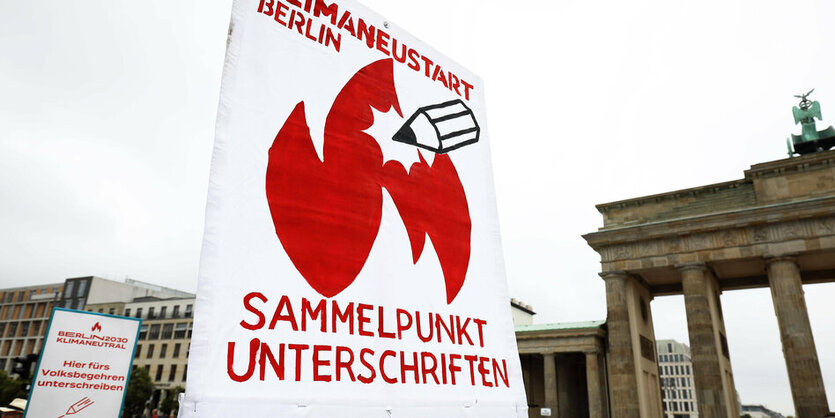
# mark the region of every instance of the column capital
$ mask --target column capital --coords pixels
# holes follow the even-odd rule
[[[763,257],[767,267],[773,263],[778,262],[790,262],[797,265],[797,254],[793,253],[788,254],[774,255],[767,255]]]
[[[583,349],[582,351],[586,356],[595,355],[599,355],[601,350],[600,349],[595,347],[596,348],[591,348]]]
[[[604,281],[613,280],[625,280],[629,278],[629,274],[625,271],[619,270],[615,270],[611,271],[603,272],[599,273],[599,275]]]
[[[680,272],[688,271],[692,270],[703,271],[707,272],[708,268],[705,262],[689,262],[691,263],[686,263],[675,265],[675,268]]]

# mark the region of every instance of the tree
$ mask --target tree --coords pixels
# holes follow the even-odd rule
[[[135,367],[132,371],[127,387],[124,406],[124,412],[123,416],[130,417],[141,415],[144,409],[146,400],[150,399],[154,386],[147,370],[142,367]]]
[[[18,398],[27,399],[27,393],[26,388],[27,382],[17,378],[13,378],[4,371],[0,369],[0,406],[8,405],[13,399]]]
[[[160,410],[165,414],[169,414],[171,411],[179,409],[178,397],[180,393],[184,392],[185,388],[181,386],[176,386],[176,387],[169,389],[166,396],[162,402],[160,406]]]

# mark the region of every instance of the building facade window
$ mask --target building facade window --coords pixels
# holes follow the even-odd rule
[[[176,339],[180,339],[185,338],[187,329],[187,323],[183,322],[179,323],[177,323],[174,330],[174,338]]]
[[[126,308],[124,312],[124,316],[129,317],[130,317],[131,311],[131,309],[130,308]]]
[[[167,344],[163,344],[161,345],[160,354],[160,358],[165,358],[167,351]]]
[[[178,358],[179,356],[181,345],[180,343],[176,343],[174,346],[172,356],[174,358]]]
[[[162,328],[162,339],[171,339],[173,332],[174,324],[172,323],[167,323],[169,324],[164,324]]]
[[[138,318],[142,318],[142,314],[143,310],[142,308],[137,308],[136,313],[136,317]]]
[[[154,351],[154,344],[149,344],[148,347],[146,358],[152,358]]]
[[[138,358],[141,356],[142,346],[143,345],[137,345],[136,348],[135,357],[133,358]]]
[[[149,307],[148,310],[148,319],[154,319],[155,317],[155,307]]]
[[[174,307],[173,305],[172,318],[179,318],[179,310],[180,306],[179,305],[175,305]]]
[[[143,340],[146,339],[147,335],[148,327],[147,325],[142,325],[140,328],[139,336],[138,338],[139,340]]]
[[[161,319],[165,319],[166,318],[167,308],[168,307],[164,306],[160,308],[160,317]]]
[[[161,380],[163,369],[163,365],[158,365],[156,370],[155,377],[155,382],[157,382]]]
[[[175,364],[173,365],[171,365],[168,381],[174,381],[176,375],[177,365]]]
[[[160,325],[158,324],[155,324],[151,325],[149,334],[148,339],[150,340],[154,340],[159,339],[160,331]],[[149,310],[149,315],[151,315],[151,313]]]

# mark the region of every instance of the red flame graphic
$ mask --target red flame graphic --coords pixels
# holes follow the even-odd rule
[[[402,117],[394,84],[392,59],[383,59],[362,68],[351,78],[336,97],[325,122],[323,160],[319,158],[313,146],[305,115],[304,101],[298,104],[280,129],[270,149],[266,180],[266,194],[278,238],[297,269],[312,287],[325,297],[332,297],[349,286],[365,264],[380,227],[383,201],[382,188],[388,189],[408,232],[414,264],[420,259],[428,235],[438,255],[445,281],[447,304],[454,300],[463,285],[469,263],[471,223],[466,196],[454,165],[446,154],[436,155],[431,166],[419,154],[420,162],[412,164],[409,172],[397,161],[384,162],[382,152],[376,140],[364,131],[374,124],[372,108],[384,113],[393,108]]]
[[[103,329],[102,328],[99,322],[96,322],[92,328],[92,332],[99,332]]]

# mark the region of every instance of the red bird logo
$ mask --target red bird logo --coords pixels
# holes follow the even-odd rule
[[[394,82],[392,59],[383,59],[360,69],[344,86],[333,103],[325,122],[323,156],[321,161],[314,148],[305,116],[304,102],[298,103],[276,136],[270,149],[266,178],[266,194],[277,236],[294,265],[310,285],[325,297],[335,296],[351,284],[365,264],[381,224],[383,198],[382,187],[388,191],[408,232],[413,262],[418,263],[428,234],[434,246],[444,275],[447,304],[454,300],[464,283],[470,256],[471,223],[466,196],[455,167],[447,154],[437,154],[430,166],[417,151],[420,161],[413,164],[408,172],[399,161],[384,161],[378,141],[366,132],[374,123],[372,108],[384,113],[393,108],[402,117]]]

